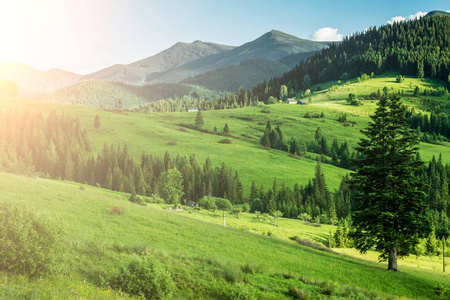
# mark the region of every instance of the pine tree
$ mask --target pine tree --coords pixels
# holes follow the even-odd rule
[[[195,126],[200,128],[201,127],[205,124],[204,123],[203,117],[201,111],[198,111],[196,117],[195,122]]]
[[[95,117],[94,122],[94,127],[97,131],[99,129],[101,125],[100,123],[100,119],[98,115],[98,113]]]
[[[230,134],[229,133],[229,128],[226,122],[223,130],[223,133],[226,135]]]
[[[426,205],[423,201],[424,193],[420,191],[421,185],[414,173],[419,170],[422,163],[415,160],[418,149],[417,137],[406,122],[403,109],[398,97],[389,98],[384,97],[377,103],[378,107],[367,129],[361,132],[366,136],[358,144],[357,150],[362,154],[361,158],[354,162],[357,168],[351,180],[351,187],[354,193],[353,200],[355,204],[353,213],[354,229],[352,235],[355,241],[355,247],[363,253],[374,247],[381,252],[380,259],[388,259],[388,270],[398,271],[397,257],[408,255],[421,238],[425,237],[430,230],[429,220],[425,217]]]

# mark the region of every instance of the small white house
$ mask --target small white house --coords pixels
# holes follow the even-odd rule
[[[289,104],[298,104],[296,99],[292,98],[289,98],[285,101]]]
[[[198,107],[188,107],[187,110],[187,112],[198,112]]]

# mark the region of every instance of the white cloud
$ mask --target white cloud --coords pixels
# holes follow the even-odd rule
[[[428,13],[420,11],[415,14],[411,15],[407,17],[399,16],[392,17],[391,19],[387,21],[387,24],[391,24],[391,25],[396,22],[401,22],[405,21],[416,20],[426,15]]]
[[[326,27],[324,28],[318,29],[318,30],[311,34],[309,38],[312,40],[317,41],[342,41],[343,39],[343,35],[338,33],[338,29],[336,28]]]
[[[401,16],[394,16],[396,17],[392,17],[388,22],[387,20],[387,24],[391,24],[392,25],[393,23],[400,22],[404,21],[406,18]]]

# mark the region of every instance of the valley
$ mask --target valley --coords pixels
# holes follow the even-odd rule
[[[274,29],[248,42],[240,43],[172,42],[170,31],[146,41],[147,45],[160,41],[174,46],[130,63],[117,63],[83,75],[54,68],[44,72],[21,63],[0,62],[0,299],[450,299],[450,284],[448,279],[450,226],[450,20],[448,11],[419,12],[415,15],[394,17],[384,25],[342,36],[337,28],[323,27],[313,32],[307,40]],[[192,21],[175,30],[186,35]],[[155,23],[167,29],[168,24],[154,17]],[[165,14],[154,7],[145,11]],[[118,37],[127,29],[116,27]],[[281,25],[288,18],[276,19]],[[142,16],[135,11],[137,23]]]

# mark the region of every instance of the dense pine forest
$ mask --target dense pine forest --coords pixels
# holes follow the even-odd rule
[[[254,87],[250,96],[265,102],[270,96],[279,97],[281,86],[307,89],[312,85],[334,80],[353,78],[357,77],[364,73],[369,74],[373,73],[380,74],[389,70],[395,70],[404,75],[412,75],[420,78],[428,77],[447,81],[450,73],[450,19],[446,17],[432,16],[409,22],[397,22],[391,25],[370,28],[365,32],[346,37],[342,43],[333,45],[305,61],[301,61],[295,68],[278,78],[274,78],[267,83],[263,83]]]

